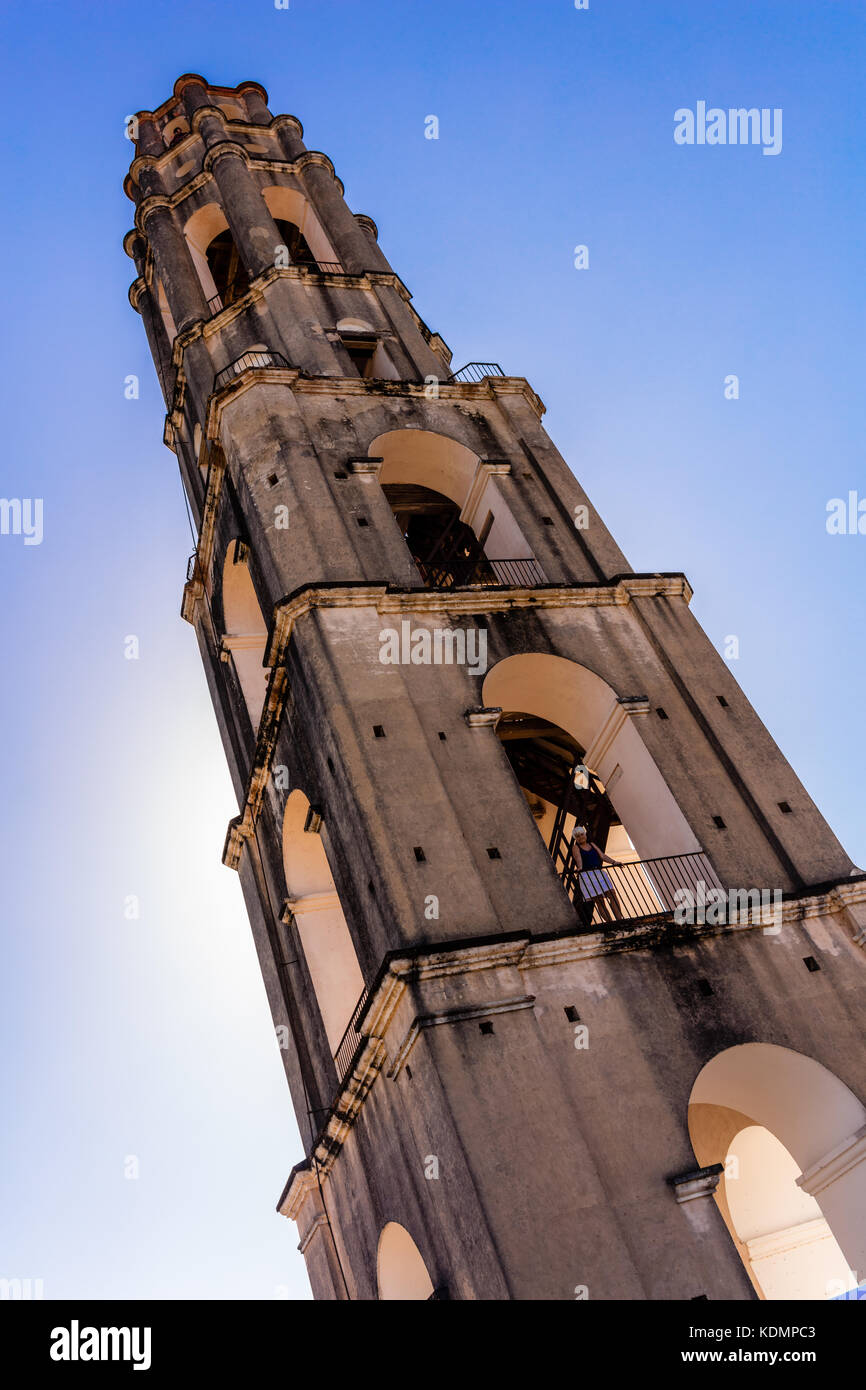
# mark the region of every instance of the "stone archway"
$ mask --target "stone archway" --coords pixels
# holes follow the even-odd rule
[[[866,1270],[866,1108],[836,1075],[810,1057],[775,1044],[749,1043],[724,1050],[706,1064],[696,1080],[689,1101],[688,1124],[694,1150],[701,1167],[721,1161],[726,1166],[715,1197],[718,1205],[755,1288],[761,1298],[826,1298],[840,1295]]]

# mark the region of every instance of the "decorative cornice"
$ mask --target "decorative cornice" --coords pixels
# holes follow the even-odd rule
[[[194,111],[190,120],[191,131],[198,133],[202,120],[209,117],[217,119],[223,128],[227,127],[229,123],[226,113],[219,107],[208,104],[199,107]]]
[[[362,213],[354,213],[355,222],[372,237],[374,241],[378,241],[378,227],[372,217]]]
[[[146,233],[146,226],[149,219],[154,212],[163,209],[171,213],[173,205],[171,200],[168,196],[160,194],[158,195],[149,195],[141,201],[137,208],[135,220],[138,227]]]
[[[298,1249],[301,1254],[305,1253],[316,1232],[323,1226],[327,1226],[328,1222],[327,1217],[324,1212],[319,1212],[315,1217],[303,1238],[298,1244]]]
[[[293,127],[296,131],[300,139],[303,139],[304,131],[301,121],[296,117],[287,113],[282,113],[275,116],[268,127],[272,130],[278,130],[284,125]]]
[[[470,728],[488,728],[495,729],[502,714],[502,707],[493,707],[475,706],[467,709],[464,713],[464,720]]]
[[[342,197],[345,193],[344,185],[337,175],[332,162],[328,156],[321,151],[307,150],[296,158],[293,162],[296,169],[302,173],[305,168],[311,166],[316,166],[327,169],[334,181]]]
[[[230,140],[222,140],[208,148],[203,160],[203,170],[208,173],[212,173],[216,163],[224,156],[239,157],[248,168],[248,159],[245,149],[239,144]]]
[[[724,1170],[724,1164],[718,1163],[666,1179],[672,1188],[677,1202],[681,1204],[700,1198],[711,1197],[718,1187],[720,1177]]]

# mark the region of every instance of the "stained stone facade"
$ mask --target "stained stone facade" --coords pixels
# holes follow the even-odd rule
[[[529,382],[482,363],[454,373],[447,344],[420,319],[368,216],[351,212],[328,156],[307,149],[295,117],[270,114],[260,85],[220,88],[188,73],[161,107],[134,118],[135,154],[125,186],[136,212],[125,246],[137,269],[129,300],[142,317],[166,403],[165,443],[175,452],[198,533],[181,607],[195,631],[238,801],[222,857],[240,877],[306,1157],[291,1170],[278,1210],[295,1221],[316,1298],[664,1299],[776,1297],[798,1248],[828,1286],[790,1296],[827,1296],[841,1263],[866,1271],[866,1059],[862,1048],[866,878],[849,859],[689,610],[691,588],[682,573],[635,574],[542,426],[543,404]],[[586,901],[568,840],[576,803],[545,794],[554,767],[571,757],[594,777],[593,814],[602,815],[641,899],[636,909],[614,866],[620,912],[607,922]],[[452,661],[382,661],[383,631],[484,635],[485,670]],[[675,917],[670,888],[699,882],[730,890],[766,889],[780,905],[772,924],[749,909]],[[780,1179],[744,1206],[738,1152],[754,1142],[778,1146]],[[411,541],[420,527],[437,540],[428,554]]]

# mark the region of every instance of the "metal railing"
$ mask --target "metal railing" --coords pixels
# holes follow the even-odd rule
[[[214,384],[214,391],[218,390],[230,380],[249,368],[277,367],[288,368],[289,364],[280,353],[269,351],[251,351],[243,354],[217,374]]]
[[[192,583],[196,576],[198,555],[196,550],[189,556],[186,573],[186,583]]]
[[[455,560],[439,563],[422,561],[416,558],[415,562],[428,588],[443,589],[462,587],[533,587],[547,583],[547,579],[535,558],[513,559],[490,559],[482,557],[477,559]]]
[[[219,293],[207,301],[209,310],[212,318],[217,315],[225,306],[222,298]]]
[[[668,919],[686,899],[676,896],[678,892],[690,894],[695,901],[709,889],[723,888],[706,854],[702,851],[587,869],[582,868],[579,854],[564,836],[553,856],[560,879],[585,925],[609,925],[613,922]]]
[[[479,382],[489,376],[497,376],[502,377],[506,375],[500,365],[496,363],[470,362],[447,378],[446,384],[452,382]]]
[[[335,273],[340,274],[345,273],[342,264],[338,262],[332,262],[318,261],[311,264],[307,262],[301,262],[322,273]]]
[[[368,999],[369,990],[365,987],[356,1005],[340,1043],[334,1055],[334,1061],[339,1083],[342,1084],[363,1041],[362,1035],[357,1030],[357,1021]]]

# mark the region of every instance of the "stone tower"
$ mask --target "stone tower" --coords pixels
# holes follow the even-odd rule
[[[292,1169],[277,1209],[295,1220],[316,1298],[665,1299],[833,1296],[866,1269],[866,1062],[862,1045],[866,879],[853,865],[689,611],[690,587],[682,573],[634,573],[541,423],[544,405],[527,381],[482,362],[454,371],[445,342],[423,322],[381,248],[372,218],[350,211],[329,158],[306,147],[294,116],[271,116],[258,83],[226,89],[187,73],[164,104],[129,121],[136,151],[125,186],[137,212],[125,245],[137,268],[129,299],[143,319],[166,404],[165,442],[176,454],[198,537],[183,589],[182,614],[194,626],[240,809],[225,837],[224,863],[239,872],[306,1157]]]

